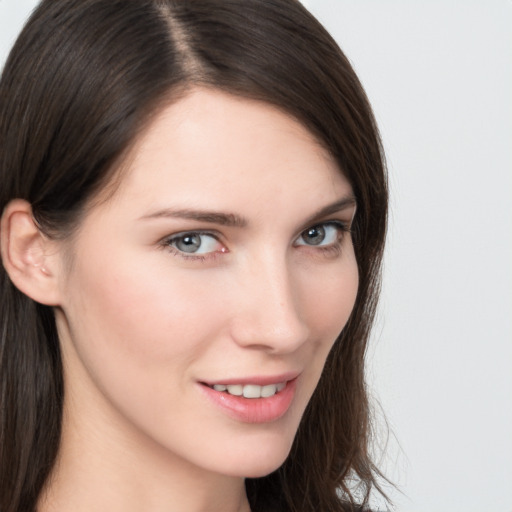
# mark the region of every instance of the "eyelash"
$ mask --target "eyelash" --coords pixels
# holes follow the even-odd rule
[[[187,253],[176,248],[172,244],[188,236],[208,236],[214,239],[220,244],[221,243],[217,234],[210,231],[195,230],[191,231],[181,232],[165,238],[161,241],[161,245],[166,249],[170,251],[172,255],[183,259],[201,262],[208,260],[213,260],[230,251],[213,251],[202,254]],[[318,251],[327,256],[338,256],[341,252],[342,243],[346,234],[351,232],[350,227],[347,223],[337,220],[327,221],[312,225],[301,232],[296,239],[297,240],[307,232],[316,228],[335,227],[338,231],[336,242],[324,246],[320,245],[296,244],[294,241],[294,247],[304,247]]]

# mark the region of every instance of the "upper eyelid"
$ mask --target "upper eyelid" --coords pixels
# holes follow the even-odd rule
[[[205,235],[213,237],[221,243],[224,243],[222,234],[216,230],[208,229],[191,229],[177,232],[166,236],[161,239],[162,242],[167,242],[188,235]],[[293,239],[295,239],[307,230],[316,226],[329,225],[335,225],[341,228],[345,231],[350,232],[352,222],[340,219],[325,219],[327,220],[322,220],[311,223],[300,229]]]
[[[222,233],[214,229],[194,229],[182,230],[163,237],[159,243],[168,244],[173,240],[188,235],[205,235],[213,237],[220,243],[225,244],[226,242]],[[299,231],[293,238],[294,241],[302,235],[306,231],[316,226],[327,225],[334,225],[346,232],[350,232],[353,218],[349,221],[338,218],[326,218],[328,219],[316,220],[308,224]]]
[[[308,224],[305,228],[301,229],[297,236],[298,238],[303,233],[309,229],[319,226],[332,225],[336,226],[340,228],[345,232],[351,232],[351,222],[339,219],[326,219],[328,220],[323,220]]]
[[[169,241],[183,237],[187,235],[205,235],[210,236],[215,239],[222,243],[221,234],[213,230],[194,229],[192,230],[186,230],[180,231],[164,237],[162,239],[163,242]]]

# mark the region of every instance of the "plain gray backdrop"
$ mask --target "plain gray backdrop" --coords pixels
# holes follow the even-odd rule
[[[512,512],[512,1],[508,0],[311,0],[303,2],[326,25],[354,65],[374,107],[388,157],[391,192],[391,215],[381,310],[369,355],[369,380],[372,394],[382,407],[392,431],[382,465],[404,494],[390,490],[398,512]],[[0,0],[0,64],[4,59],[35,0]]]

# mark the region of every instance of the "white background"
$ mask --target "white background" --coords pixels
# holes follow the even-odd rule
[[[374,106],[388,156],[392,201],[383,298],[380,316],[370,353],[369,380],[373,394],[380,403],[392,430],[383,467],[404,493],[391,492],[399,512],[512,512],[512,0],[307,0],[303,1],[329,29],[353,63]],[[0,0],[0,63],[5,58],[23,19],[36,2],[25,0]]]

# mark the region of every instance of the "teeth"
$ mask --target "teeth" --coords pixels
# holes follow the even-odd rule
[[[286,382],[275,384],[273,384],[262,386],[250,384],[244,385],[239,384],[235,385],[230,385],[214,384],[213,389],[220,392],[226,392],[235,396],[242,396],[245,398],[265,398],[270,397],[283,390],[286,386]]]
[[[228,393],[235,396],[242,396],[243,394],[243,386],[241,385],[228,385],[227,388]]]
[[[261,390],[262,390],[261,386],[255,385],[245,385],[243,389],[243,396],[246,398],[260,398],[261,396]]]
[[[275,385],[267,385],[262,387],[261,386],[260,396],[263,397],[269,397],[275,395],[278,390],[277,386]],[[284,384],[283,387],[284,389]]]

